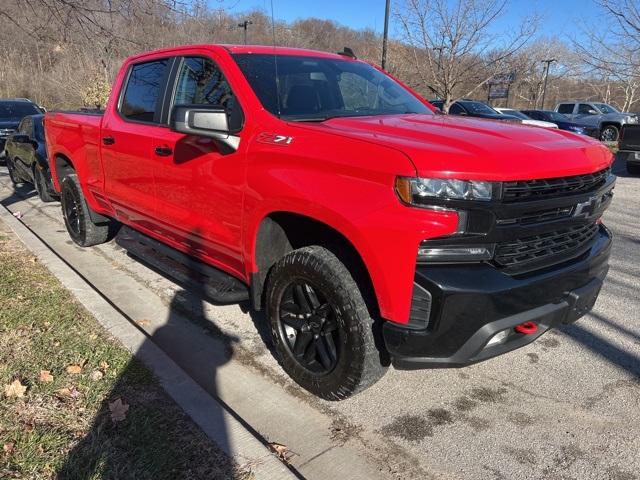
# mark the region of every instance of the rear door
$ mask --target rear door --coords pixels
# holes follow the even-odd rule
[[[129,68],[117,107],[108,109],[103,120],[101,133],[102,155],[105,178],[105,188],[109,201],[120,220],[151,231],[155,230],[156,205],[155,204],[156,192],[154,172],[158,162],[153,149],[153,139],[161,125],[161,112],[174,58],[161,58],[134,64]]]
[[[33,174],[31,171],[31,167],[30,163],[34,156],[34,146],[30,143],[20,143],[9,140],[12,155],[15,168],[20,172],[20,176],[24,178],[33,178]],[[27,135],[32,139],[34,138],[33,131],[33,121],[32,117],[28,116],[22,119],[15,132],[17,134]]]

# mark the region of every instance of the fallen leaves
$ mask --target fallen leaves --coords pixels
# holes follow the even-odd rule
[[[145,319],[137,322],[138,325],[143,326],[147,325],[151,325],[151,321],[146,319]]]
[[[291,459],[298,454],[287,449],[288,448],[284,445],[276,443],[269,443],[268,446],[270,450],[276,454],[278,458],[288,464],[291,463]]]
[[[117,398],[113,403],[109,403],[109,408],[111,412],[111,419],[116,423],[122,421],[126,419],[126,413],[129,408],[129,405],[123,403],[121,398]]]
[[[69,365],[67,368],[67,372],[72,375],[78,375],[82,373],[82,367],[78,365]]]
[[[75,388],[69,389],[71,388],[63,388],[56,393],[56,395],[59,399],[64,400],[67,398],[72,398],[74,399],[78,397],[79,393]]]
[[[40,382],[46,383],[53,382],[54,378],[50,373],[50,372],[46,370],[42,370],[40,373]]]
[[[23,397],[27,389],[27,387],[21,384],[20,380],[16,380],[10,384],[5,385],[4,389],[6,397],[15,397],[19,398]]]

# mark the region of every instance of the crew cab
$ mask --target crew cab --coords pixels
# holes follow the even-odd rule
[[[615,180],[611,173],[612,153],[598,141],[562,131],[525,127],[514,123],[436,114],[432,106],[392,76],[346,51],[340,54],[276,47],[200,45],[165,49],[135,56],[121,67],[104,114],[52,112],[44,120],[54,186],[61,196],[62,212],[71,239],[86,247],[107,241],[110,222],[123,224],[116,240],[132,252],[187,283],[200,285],[216,302],[250,301],[255,310],[265,310],[275,349],[284,370],[301,386],[324,399],[341,400],[374,384],[391,364],[400,369],[466,366],[525,346],[556,326],[577,320],[592,309],[607,271],[612,236],[599,219],[611,202]]]
[[[599,102],[560,102],[555,106],[555,111],[563,114],[573,121],[590,125],[599,128],[599,139],[605,142],[614,142],[618,140],[620,129],[624,124],[637,124],[640,119],[640,115],[629,113],[621,113],[613,107],[607,104]]]

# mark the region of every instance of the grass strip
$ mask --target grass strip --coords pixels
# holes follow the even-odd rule
[[[14,478],[58,480],[87,479],[249,479],[252,475],[223,453],[169,397],[149,370],[133,358],[47,270],[0,220],[0,479]]]

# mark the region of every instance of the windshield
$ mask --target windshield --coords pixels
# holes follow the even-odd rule
[[[0,103],[0,120],[5,121],[18,121],[28,115],[42,114],[42,112],[33,104],[25,102],[4,102]]]
[[[531,120],[531,118],[523,113],[522,112],[510,109],[502,109],[498,112],[508,115],[514,116],[524,120]]]
[[[601,103],[594,103],[594,104],[601,112],[605,114],[614,113],[621,113],[618,111],[613,107],[607,104]]]
[[[269,112],[284,119],[298,121],[321,121],[337,117],[343,117],[413,113],[433,113],[427,106],[399,84],[370,65],[360,62],[330,58],[295,56],[282,56],[251,54],[234,54],[234,58],[262,104]],[[277,70],[275,63],[277,58]]]
[[[464,103],[460,102],[467,111],[474,114],[489,114],[494,115],[498,113],[497,111],[485,104],[480,102],[469,102],[465,101]]]
[[[551,111],[547,111],[545,112],[544,112],[549,119],[549,120],[554,121],[560,121],[565,122],[569,121],[568,117],[567,117],[563,114],[556,112]]]

